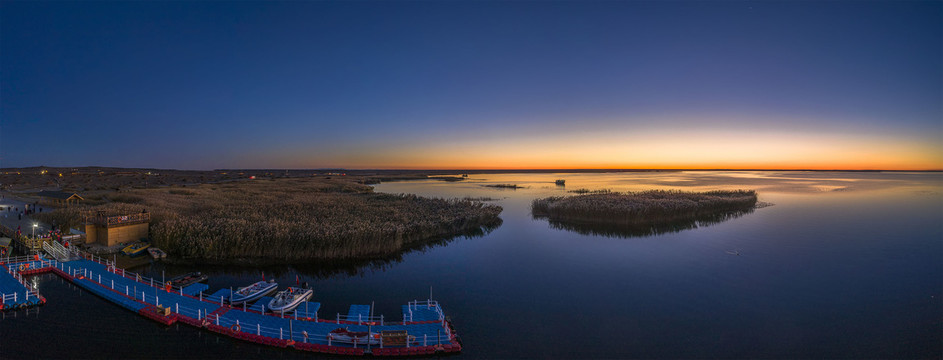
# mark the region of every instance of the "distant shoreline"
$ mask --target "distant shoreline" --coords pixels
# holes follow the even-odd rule
[[[248,168],[244,169],[230,168],[224,168],[207,170],[195,169],[177,169],[161,168],[129,167],[87,166],[46,166],[41,165],[24,167],[0,167],[0,173],[40,171],[44,169],[52,173],[56,173],[64,171],[90,171],[120,172],[124,171],[139,172],[143,171],[205,173],[232,172],[243,172],[248,174],[269,173],[279,172],[283,173],[312,172],[321,174],[326,173],[345,173],[349,175],[388,174],[426,174],[430,175],[465,174],[527,173],[587,173],[610,172],[669,172],[692,171],[776,171],[801,172],[943,172],[943,169],[782,169],[778,168],[770,169],[748,168],[667,168],[663,169],[649,168],[572,168],[506,169],[399,169],[395,168],[383,169],[311,168]]]

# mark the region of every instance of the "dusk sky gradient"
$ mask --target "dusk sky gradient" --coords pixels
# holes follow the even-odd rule
[[[418,168],[423,169],[600,168],[943,169],[943,2],[830,1],[826,2],[643,2],[639,1],[391,2],[12,2],[0,3],[0,166],[108,166],[195,169],[238,168]]]

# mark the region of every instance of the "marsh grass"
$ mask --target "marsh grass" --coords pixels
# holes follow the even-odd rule
[[[606,194],[611,193],[611,190],[607,189],[591,190],[585,188],[581,188],[579,189],[567,191],[568,193],[585,194]]]
[[[521,186],[520,186],[516,184],[492,184],[488,185],[481,185],[485,187],[504,189],[520,189],[525,187]]]
[[[621,193],[607,191],[574,196],[550,197],[533,200],[531,208],[533,217],[537,219],[549,219],[551,226],[587,234],[634,236],[643,236],[688,229],[714,224],[752,212],[758,202],[756,192],[751,190],[717,191],[699,193],[691,192],[652,190],[652,191]]]
[[[486,196],[476,197],[467,196],[462,199],[469,201],[495,201],[500,200],[499,198],[487,197]]]
[[[187,187],[186,192],[161,189],[130,190],[114,197],[109,196],[112,202],[88,208],[91,212],[103,210],[109,213],[138,213],[145,209],[151,214],[151,242],[178,259],[200,259],[216,262],[224,262],[235,259],[261,259],[287,261],[299,261],[309,259],[346,259],[369,258],[392,254],[428,241],[483,230],[500,223],[501,207],[471,200],[427,198],[411,195],[374,193],[371,187],[349,181],[321,179],[283,179],[275,181],[249,181]],[[81,216],[75,208],[57,210],[48,214],[61,222],[80,220]]]

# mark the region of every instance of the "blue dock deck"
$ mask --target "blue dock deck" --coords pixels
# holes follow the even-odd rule
[[[268,305],[274,298],[269,296],[263,296],[254,302],[248,309],[261,312],[267,311]]]
[[[292,315],[299,318],[308,319],[318,319],[318,312],[320,308],[321,304],[318,302],[305,302],[295,309],[294,313]]]
[[[438,303],[430,300],[412,302],[404,306],[403,322],[387,322],[383,316],[370,317],[370,305],[351,305],[346,320],[342,315],[335,320],[319,319],[317,313],[321,305],[317,302],[306,302],[294,311],[286,314],[265,314],[257,311],[272,298],[263,298],[250,307],[232,307],[219,303],[220,299],[229,295],[229,289],[218,290],[210,295],[204,295],[205,285],[198,290],[190,287],[169,289],[151,285],[153,281],[111,266],[103,261],[81,259],[67,262],[48,261],[31,263],[32,273],[51,271],[82,288],[120,306],[163,324],[183,323],[243,340],[271,346],[292,347],[299,350],[337,354],[356,355],[364,354],[401,356],[461,351],[461,345],[442,315]],[[0,292],[19,287],[27,289],[8,271],[0,275]],[[330,333],[341,328],[353,332],[370,332],[369,336],[356,339]],[[406,331],[407,335],[381,335],[385,331]],[[11,263],[4,266],[16,266],[20,264]]]
[[[443,317],[441,311],[438,307],[425,304],[421,305],[415,304],[402,305],[403,314],[408,321],[413,322],[441,321]]]
[[[196,296],[204,291],[208,290],[209,286],[205,284],[201,283],[197,283],[188,286],[182,289],[184,294],[192,296]]]
[[[347,316],[347,320],[352,321],[358,321],[356,320],[361,319],[366,322],[370,315],[370,311],[371,307],[370,305],[350,305],[349,310]]]
[[[209,295],[203,295],[203,299],[216,303],[220,303],[228,300],[232,294],[230,289],[220,289]]]

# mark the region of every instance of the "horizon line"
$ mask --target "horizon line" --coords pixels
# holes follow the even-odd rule
[[[515,171],[538,172],[590,172],[597,171],[620,172],[647,171],[799,171],[822,172],[836,171],[855,172],[943,172],[943,168],[939,169],[824,169],[802,168],[479,168],[475,169],[471,168],[369,168],[321,167],[315,168],[226,168],[204,169],[186,169],[147,167],[104,166],[98,165],[74,166],[57,166],[38,165],[22,167],[0,167],[0,171],[11,169],[56,168],[98,168],[156,170],[189,171],[234,171],[238,170],[249,171],[319,171],[334,170],[357,171],[424,171],[447,172],[502,172]]]

